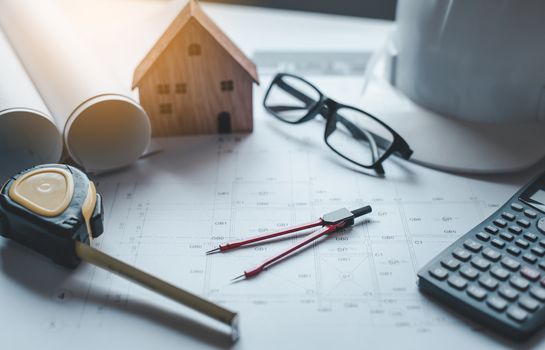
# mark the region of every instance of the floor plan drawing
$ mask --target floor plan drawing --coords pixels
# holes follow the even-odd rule
[[[0,284],[5,292],[1,305],[3,312],[12,315],[17,331],[1,335],[8,340],[29,331],[37,336],[22,340],[26,348],[33,348],[45,341],[62,338],[67,342],[86,339],[79,348],[90,349],[115,344],[128,346],[159,344],[161,349],[182,348],[293,349],[315,344],[340,347],[357,342],[371,346],[395,347],[423,341],[447,348],[455,344],[444,344],[445,336],[463,335],[459,344],[479,344],[482,349],[511,346],[478,329],[468,330],[476,326],[441,308],[417,291],[415,271],[451,242],[485,218],[509,197],[526,179],[524,175],[498,178],[496,182],[439,172],[396,159],[385,163],[386,176],[382,178],[361,171],[339,161],[322,141],[323,125],[319,121],[299,126],[285,125],[262,112],[256,116],[256,128],[253,134],[159,139],[164,151],[141,160],[130,168],[96,177],[99,192],[104,196],[105,234],[94,243],[101,250],[234,310],[240,311],[242,339],[232,346],[221,328],[196,314],[141,287],[102,270],[87,265],[68,271],[11,242],[0,240],[1,265]],[[269,269],[255,278],[235,283],[229,280],[301,239],[298,235],[270,243],[207,256],[205,252],[223,242],[244,238],[312,220],[327,212],[344,207],[351,209],[370,203],[374,211],[358,220],[354,226],[330,236]]]

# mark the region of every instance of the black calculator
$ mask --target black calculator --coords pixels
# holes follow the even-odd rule
[[[520,190],[506,203],[492,215],[456,241],[421,269],[418,274],[418,282],[420,290],[440,300],[474,320],[510,338],[523,340],[542,328],[545,323],[545,172],[543,174]]]

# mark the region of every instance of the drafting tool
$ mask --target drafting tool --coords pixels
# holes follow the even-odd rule
[[[103,231],[103,212],[101,196],[97,193],[94,183],[81,171],[73,167],[65,165],[42,165],[24,171],[8,180],[0,192],[0,234],[32,249],[50,258],[55,262],[69,268],[76,268],[82,260],[110,271],[131,280],[223,323],[231,327],[232,340],[238,339],[238,318],[237,314],[168,283],[108,255],[90,246],[93,239],[101,235]]]
[[[315,221],[300,225],[293,226],[286,229],[240,241],[222,244],[218,248],[208,251],[207,254],[212,254],[232,250],[240,247],[278,237],[292,233],[318,227],[323,227],[308,236],[301,242],[296,245],[269,259],[254,268],[246,271],[232,280],[236,281],[256,276],[263,271],[280,260],[316,240],[322,237],[354,224],[354,219],[369,213],[372,211],[371,206],[365,206],[352,211],[344,208],[328,213]]]

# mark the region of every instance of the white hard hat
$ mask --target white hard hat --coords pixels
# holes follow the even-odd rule
[[[364,95],[363,107],[374,113],[397,131],[408,143],[414,151],[413,159],[422,164],[446,170],[481,173],[509,172],[527,168],[545,157],[545,23],[545,2],[540,0],[516,1],[475,0],[469,1],[447,0],[399,0],[398,5],[395,31],[387,49],[378,57]]]

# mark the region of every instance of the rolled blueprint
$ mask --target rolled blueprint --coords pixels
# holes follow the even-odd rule
[[[89,171],[101,171],[126,166],[134,161],[144,152],[150,140],[150,123],[146,113],[136,102],[126,96],[121,85],[112,78],[95,59],[91,48],[87,46],[82,37],[78,37],[76,31],[55,0],[0,0],[0,24],[46,104],[62,131],[64,141],[67,152],[75,161]]]
[[[55,162],[59,161],[62,151],[62,138],[53,118],[48,110],[41,97],[9,43],[3,32],[0,29],[0,169],[0,183],[19,171],[38,164]]]

